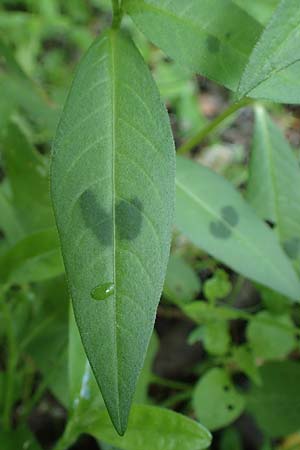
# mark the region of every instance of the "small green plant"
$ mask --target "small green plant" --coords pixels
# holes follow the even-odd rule
[[[67,412],[65,430],[54,445],[55,450],[67,450],[84,434],[92,435],[103,449],[146,450],[198,450],[210,447],[213,432],[221,430],[218,449],[237,450],[245,448],[235,420],[252,415],[263,437],[254,448],[283,450],[299,444],[300,418],[299,396],[300,204],[300,180],[299,157],[271,116],[287,113],[282,104],[300,104],[299,73],[300,67],[299,4],[298,0],[265,0],[249,2],[238,0],[127,0],[75,2],[25,0],[19,3],[6,1],[0,7],[0,24],[8,38],[0,37],[1,146],[0,175],[0,255],[1,335],[0,404],[2,409],[0,439],[4,450],[42,448],[27,424],[49,391]],[[160,300],[159,317],[188,323],[187,344],[203,350],[205,356],[193,363],[183,381],[153,374],[152,365],[160,343],[153,329]],[[216,171],[197,161],[198,150],[221,141],[219,131],[229,128],[238,113],[243,110],[253,112],[254,121],[249,166],[245,165],[245,154]],[[196,73],[219,84],[231,99],[227,107],[209,122],[198,109]],[[71,78],[75,52],[68,45],[86,54],[81,58],[66,101],[63,96]],[[94,12],[99,12],[101,31],[91,45]],[[149,385],[167,389],[162,399],[149,396]],[[174,138],[164,101],[177,119]],[[51,158],[48,144],[53,140]]]

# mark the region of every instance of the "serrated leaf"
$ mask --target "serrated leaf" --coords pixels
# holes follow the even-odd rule
[[[275,229],[282,244],[287,254],[291,259],[300,263],[300,173],[299,164],[296,157],[284,136],[262,107],[257,107],[254,136],[250,165],[250,176],[247,191],[247,198],[260,217],[274,223]]]
[[[257,217],[252,209],[230,183],[210,170],[186,159],[178,156],[176,182],[177,188],[176,225],[192,242],[232,268],[247,277],[272,288],[295,300],[299,300],[300,294],[300,284],[291,264],[283,251],[280,247],[273,232]]]
[[[168,118],[152,78],[143,60],[131,41],[118,31],[109,31],[92,45],[79,67],[64,111],[54,144],[52,171],[52,195],[75,314],[85,349],[114,424],[120,434],[125,432],[130,407],[136,384],[152,331],[157,306],[161,292],[168,260],[174,201],[174,149]]]
[[[186,0],[183,5],[182,0],[125,0],[123,4],[125,9],[131,16],[139,28],[150,40],[178,62],[234,90],[237,88],[238,83],[253,47],[262,30],[261,25],[230,0]]]
[[[228,374],[224,369],[215,368],[208,371],[199,381],[196,387],[193,397],[193,403],[197,418],[209,429],[213,431],[228,425],[238,418],[244,408],[245,402],[243,396],[237,392]]]
[[[238,91],[238,97],[249,96],[255,98],[263,98],[268,99],[282,103],[300,103],[299,77],[300,63],[300,31],[299,27],[300,19],[300,10],[298,0],[282,0],[276,10],[254,49],[250,57],[249,62],[243,74]]]

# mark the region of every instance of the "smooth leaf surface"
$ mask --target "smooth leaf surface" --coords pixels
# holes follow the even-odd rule
[[[300,288],[299,281],[287,257],[279,245],[273,232],[259,219],[237,191],[224,179],[210,170],[186,159],[178,156],[176,182],[177,188],[176,225],[192,242],[232,268],[247,277],[272,288],[296,300],[300,298]]]
[[[300,378],[300,363],[291,361],[277,362],[269,363],[261,368],[260,373],[262,380],[262,387],[253,386],[248,397],[248,408],[253,415],[257,423],[265,433],[274,438],[288,435],[299,430],[300,404],[299,400]]]
[[[193,403],[197,418],[208,428],[213,431],[228,425],[238,418],[244,408],[245,402],[243,396],[237,392],[228,374],[224,369],[215,368],[205,373],[205,374],[199,381],[196,387],[193,397]]]
[[[118,31],[109,31],[92,45],[79,67],[64,111],[54,144],[52,171],[52,195],[75,314],[85,349],[114,424],[121,434],[125,431],[131,402],[150,338],[168,261],[174,201],[174,147],[167,114],[149,71],[137,50],[129,39]]]
[[[247,66],[242,77],[238,92],[238,96],[241,98],[247,95],[256,98],[264,98],[283,103],[300,103],[300,97],[299,75],[300,65],[300,9],[298,0],[282,0],[273,15],[267,27],[260,38],[252,53]]]
[[[230,0],[186,0],[183,5],[182,0],[124,0],[124,9],[129,13],[141,31],[156,45],[162,49],[173,59],[197,72],[234,90],[237,86],[249,56],[262,30],[261,26],[258,22]]]
[[[255,130],[250,165],[250,176],[247,191],[247,198],[260,217],[273,223],[276,231],[284,249],[291,259],[300,263],[300,173],[299,164],[295,154],[280,130],[271,119],[262,107],[256,107],[256,113]]]
[[[160,450],[201,450],[209,447],[211,440],[211,434],[201,424],[182,415],[172,411],[153,406],[139,405],[133,405],[130,417],[127,431],[124,437],[119,437],[112,428],[107,414],[104,410],[95,422],[90,424],[86,431],[96,437],[123,450],[153,450],[153,448]]]

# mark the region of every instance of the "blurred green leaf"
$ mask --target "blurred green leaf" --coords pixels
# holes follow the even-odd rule
[[[225,271],[221,269],[217,269],[214,273],[212,277],[205,282],[204,287],[204,292],[205,296],[210,302],[214,302],[215,300],[225,298],[231,292],[232,286],[228,275]]]
[[[247,338],[256,358],[269,359],[282,358],[286,356],[295,348],[297,343],[295,333],[293,330],[294,324],[288,315],[273,315],[265,310],[261,312],[257,313],[249,323],[247,327]]]
[[[19,427],[19,428],[9,431],[0,430],[0,440],[3,450],[41,450],[41,448],[37,441],[29,429],[24,426]]]
[[[260,369],[260,373],[262,380],[262,387],[253,386],[249,394],[247,407],[252,414],[259,427],[268,435],[274,438],[288,435],[299,430],[300,404],[299,400],[300,380],[300,363],[291,361],[277,362],[268,363]]]
[[[244,446],[243,448],[242,438],[238,430],[232,427],[231,427],[227,429],[222,433],[222,434],[220,442],[220,450],[243,450]]]
[[[241,318],[244,318],[243,312],[236,309],[224,306],[217,306],[209,304],[203,301],[196,301],[184,306],[183,310],[188,316],[197,323],[202,324],[210,321],[219,320],[219,321],[226,320],[233,320]]]
[[[165,297],[169,300],[175,303],[187,303],[193,300],[197,294],[201,289],[201,282],[195,271],[193,269],[183,258],[177,255],[171,255],[169,261],[165,281],[163,292]]]
[[[281,103],[300,103],[299,79],[300,61],[300,47],[299,30],[300,12],[298,0],[282,0],[273,15],[268,25],[254,48],[240,82],[238,93],[239,98],[246,96],[257,98],[269,99]]]
[[[273,232],[259,219],[237,191],[225,179],[206,168],[181,157],[177,157],[177,168],[176,183],[177,187],[176,220],[177,227],[195,244],[246,277],[255,280],[296,300],[300,299],[300,283],[288,259],[279,245]]]
[[[30,233],[54,226],[54,218],[50,200],[48,170],[48,161],[37,152],[17,126],[13,124],[10,124],[2,141],[5,167],[9,180],[12,191],[12,202],[16,209],[20,221],[26,231]]]
[[[214,368],[205,373],[205,375],[201,377],[194,391],[193,402],[197,418],[209,429],[213,431],[228,425],[238,418],[243,411],[245,404],[244,397],[237,392],[229,376],[225,370],[217,368]]]
[[[184,7],[181,0],[125,0],[123,4],[125,9],[131,16],[141,31],[156,45],[181,64],[188,67],[197,72],[234,90],[236,89],[246,63],[251,52],[261,31],[261,25],[231,1],[217,0],[193,0],[185,1]]]
[[[209,322],[204,326],[203,335],[203,341],[206,351],[212,355],[219,356],[225,355],[228,351],[230,347],[231,339],[229,331],[229,327],[228,322],[217,320]]]
[[[241,345],[232,349],[232,357],[234,362],[242,372],[246,374],[256,385],[261,385],[261,380],[258,368],[256,365],[253,353],[252,352],[249,347],[245,345]]]
[[[272,222],[285,251],[290,258],[300,264],[300,170],[298,161],[287,141],[280,130],[270,118],[265,110],[260,106],[256,108],[256,117],[254,137],[250,167],[250,176],[248,185],[247,196],[250,202],[261,218]]]
[[[56,277],[64,272],[63,262],[61,256],[60,247],[56,229],[49,229],[29,235],[16,243],[0,257],[0,280],[3,284],[36,282],[45,280]]]

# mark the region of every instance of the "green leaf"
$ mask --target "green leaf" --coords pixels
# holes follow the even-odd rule
[[[255,361],[254,357],[249,347],[245,345],[240,345],[242,346],[232,348],[232,354],[233,360],[240,370],[246,374],[255,384],[261,385],[261,380],[259,372],[257,367]]]
[[[260,217],[274,223],[276,231],[284,249],[290,258],[300,264],[300,173],[299,164],[296,157],[282,133],[262,107],[257,107],[254,138],[250,166],[250,177],[248,185],[247,194],[248,199]],[[260,182],[263,178],[264,182]]]
[[[214,274],[213,277],[207,280],[204,285],[204,292],[205,296],[210,302],[214,302],[215,300],[224,298],[229,295],[232,289],[232,286],[230,282],[228,274],[222,269],[217,269]]]
[[[28,428],[24,426],[20,426],[19,428],[9,431],[0,430],[0,438],[1,444],[3,449],[8,450],[24,449],[33,450],[41,450],[41,448],[34,436]]]
[[[174,148],[167,114],[161,102],[158,91],[144,62],[131,41],[118,31],[109,31],[92,45],[79,67],[64,111],[54,144],[52,171],[52,195],[75,314],[85,349],[113,422],[119,432],[124,433],[136,384],[151,335],[157,306],[161,293],[169,255],[174,199]]]
[[[299,32],[300,12],[298,0],[282,0],[276,10],[254,49],[242,77],[238,91],[238,97],[241,98],[245,96],[268,99],[282,103],[300,103],[299,77],[300,63],[300,39]]]
[[[167,299],[176,303],[187,303],[195,298],[196,294],[200,292],[201,288],[201,284],[199,278],[191,266],[181,257],[177,255],[171,255],[169,260],[165,282],[163,291],[164,295]]]
[[[5,167],[9,180],[12,191],[12,201],[15,207],[20,221],[26,231],[30,233],[54,226],[54,219],[50,199],[49,190],[48,167],[47,161],[34,148],[15,124],[11,123],[8,127],[5,133],[2,141]]]
[[[209,304],[203,301],[195,301],[183,307],[185,314],[197,323],[202,324],[210,321],[219,320],[233,320],[241,318],[244,318],[243,312],[237,309],[232,308],[228,307],[217,306]]]
[[[0,281],[5,284],[14,283],[24,283],[41,281],[56,277],[64,272],[59,243],[56,229],[52,229],[46,230],[29,235],[19,241],[9,249],[0,258]]]
[[[220,356],[224,355],[228,352],[230,345],[231,339],[229,331],[229,327],[228,322],[217,320],[209,322],[204,326],[204,330],[203,341],[206,351],[212,355]]]
[[[237,86],[249,56],[262,30],[261,25],[230,0],[186,0],[183,5],[182,0],[125,0],[123,4],[125,9],[131,16],[141,31],[156,45],[161,48],[171,57],[183,65],[234,90]]]
[[[238,418],[243,411],[245,402],[243,396],[238,393],[227,373],[224,369],[214,368],[207,372],[199,381],[196,387],[193,398],[193,402],[197,418],[209,429],[213,431],[228,425]]]
[[[280,0],[251,0],[251,2],[245,2],[245,0],[233,0],[235,4],[236,4],[257,20],[259,22],[263,25],[267,25],[266,24],[272,15]]]
[[[297,344],[295,334],[293,330],[293,323],[288,315],[275,316],[265,310],[255,315],[249,323],[247,329],[247,338],[255,356],[259,358],[267,359],[282,358],[286,356],[295,348]]]
[[[0,209],[1,213],[0,218],[0,229],[4,235],[4,237],[10,245],[16,242],[24,236],[24,231],[19,221],[11,200],[6,194],[1,185],[0,188]]]
[[[185,416],[166,409],[153,406],[139,405],[133,405],[128,425],[128,429],[124,437],[119,437],[111,427],[108,415],[105,411],[101,412],[96,420],[85,431],[93,436],[119,448],[125,450],[153,450],[154,447],[157,450],[201,450],[209,447],[211,440],[211,435],[204,427],[197,422]]]
[[[279,245],[273,232],[259,219],[237,191],[225,179],[206,168],[181,157],[177,157],[177,184],[176,225],[191,241],[236,271],[247,277],[272,288],[296,300],[300,298],[300,283],[288,259]]]
[[[288,435],[299,430],[300,404],[299,400],[300,380],[300,363],[289,361],[277,362],[269,363],[261,368],[260,372],[262,379],[262,387],[253,386],[249,394],[247,406],[258,424],[266,434],[274,438]]]

